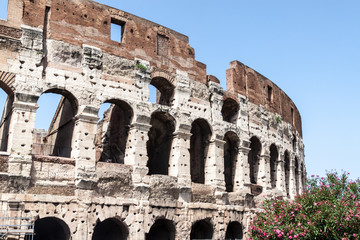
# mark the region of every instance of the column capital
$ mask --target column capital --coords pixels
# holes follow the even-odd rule
[[[239,152],[241,152],[245,154],[248,154],[250,151],[252,149],[247,147],[241,146],[237,149],[239,149]]]
[[[151,127],[151,125],[146,123],[138,122],[133,122],[131,125],[130,129],[132,128],[134,129],[146,131],[150,131],[149,130]]]

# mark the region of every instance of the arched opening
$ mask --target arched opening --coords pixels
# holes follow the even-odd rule
[[[129,234],[128,229],[125,225],[125,224],[115,218],[108,218],[103,221],[96,224],[92,238],[92,240],[126,240]]]
[[[1,87],[0,89],[0,108],[1,112],[0,113],[1,117],[0,126],[0,151],[7,151],[8,144],[9,128],[12,115],[12,107],[14,99],[14,96],[12,92],[9,96]]]
[[[285,176],[285,184],[287,196],[288,198],[290,195],[290,159],[289,152],[286,150],[284,154],[284,160]]]
[[[192,227],[190,235],[190,239],[192,240],[199,239],[212,239],[213,233],[213,227],[209,220],[207,219],[203,219],[205,220],[200,220],[195,222]]]
[[[227,122],[235,124],[238,116],[239,108],[239,104],[234,100],[230,98],[227,98],[223,103],[222,109],[221,111],[223,119],[223,121],[227,121]]]
[[[42,218],[35,221],[34,232],[34,240],[69,240],[70,238],[70,230],[67,224],[62,220],[55,217],[45,217],[47,218]],[[26,237],[30,240],[30,236]]]
[[[147,142],[147,149],[148,159],[147,166],[149,170],[148,174],[160,174],[167,175],[169,166],[169,160],[172,143],[173,135],[175,128],[175,120],[170,114],[163,112],[154,112],[151,117],[151,127],[148,133],[149,139]]]
[[[299,182],[299,176],[300,178],[299,173],[300,169],[299,168],[299,162],[297,157],[295,157],[295,180],[296,194],[299,194],[300,183]]]
[[[234,181],[238,152],[239,140],[238,136],[233,132],[228,132],[225,134],[224,141],[225,141],[224,148],[224,173],[226,189],[227,192],[233,192],[234,188]]]
[[[174,225],[172,221],[165,219],[157,219],[150,229],[149,233],[146,234],[146,240],[175,240],[175,235],[176,231]]]
[[[170,81],[165,78],[161,77],[155,77],[151,80],[150,84],[154,86],[156,89],[156,103],[163,105],[170,106],[172,105],[172,103],[174,92],[174,88],[175,88],[173,84],[169,82]]]
[[[248,159],[250,174],[250,182],[253,184],[257,184],[258,175],[259,171],[260,160],[261,150],[261,144],[258,138],[256,137],[252,137],[250,140],[250,150],[248,155]]]
[[[190,145],[190,160],[191,178],[192,182],[197,183],[205,183],[205,176],[204,172],[205,166],[205,162],[207,155],[210,137],[211,137],[211,130],[209,125],[206,120],[202,119],[196,119],[192,124],[191,132]]]
[[[278,151],[276,146],[274,145],[276,144],[272,144],[270,147],[270,175],[271,187],[274,188],[276,187],[277,177],[277,169],[278,155]]]
[[[243,230],[242,226],[239,222],[235,221],[229,223],[226,231],[225,240],[239,240],[243,238]]]
[[[123,164],[124,162],[125,153],[127,140],[131,122],[132,121],[133,113],[132,109],[126,102],[119,100],[111,100],[101,105],[100,110],[103,114],[102,119],[98,122],[97,137],[96,141],[97,155],[97,160],[102,162],[119,163]]]
[[[296,138],[295,134],[293,134],[292,143],[293,151],[296,152],[297,139]]]
[[[306,185],[306,174],[305,167],[303,163],[301,163],[301,172],[302,170],[301,180],[302,188],[304,189]]]
[[[77,102],[74,96],[70,93],[64,90],[56,89],[51,89],[42,94],[38,100],[39,109],[37,110],[33,140],[33,154],[49,155],[63,157],[71,157],[71,147],[74,127],[75,123],[74,118],[77,112]]]

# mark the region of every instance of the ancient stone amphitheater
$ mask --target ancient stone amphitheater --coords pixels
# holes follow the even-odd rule
[[[291,99],[275,84],[254,70],[237,61],[231,62],[226,74],[227,91],[222,89],[217,78],[206,74],[206,65],[195,60],[195,50],[189,45],[188,37],[165,27],[123,11],[99,4],[89,0],[8,0],[7,20],[0,20],[0,86],[7,95],[0,128],[1,140],[0,165],[0,236],[10,239],[103,240],[127,239],[131,240],[233,239],[246,238],[249,223],[265,197],[281,196],[291,199],[302,190],[306,173],[305,168],[300,114]],[[63,95],[48,130],[34,129],[38,109],[38,100],[51,93]],[[156,87],[156,103],[149,102],[150,86]],[[109,102],[109,109],[98,118],[99,108]]]

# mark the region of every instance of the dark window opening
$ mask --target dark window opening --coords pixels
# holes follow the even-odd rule
[[[127,140],[131,122],[133,116],[133,112],[131,107],[127,103],[117,100],[112,101],[108,101],[108,103],[112,103],[108,109],[104,111],[102,120],[100,120],[98,124],[96,144],[97,159],[102,162],[119,163],[123,165],[125,156]]]
[[[243,230],[242,226],[239,222],[235,221],[229,223],[226,231],[225,240],[239,240],[243,238]]]
[[[295,134],[293,134],[292,144],[293,148],[293,151],[296,151],[297,140]]]
[[[175,228],[173,223],[172,222],[172,221],[165,219],[157,219],[150,229],[149,233],[146,234],[146,240],[175,240]]]
[[[151,80],[150,84],[156,88],[156,103],[163,105],[170,106],[172,105],[174,90],[175,86],[166,79],[161,77],[156,77]],[[155,95],[153,94],[155,93],[151,92],[149,93]]]
[[[110,32],[110,36],[111,40],[119,42],[122,42],[124,33],[125,24],[124,22],[117,19],[111,18]]]
[[[190,237],[191,240],[200,239],[212,239],[213,235],[213,227],[209,220],[207,219],[205,220],[200,220],[194,223],[191,230]]]
[[[261,144],[258,138],[254,137],[253,136],[250,140],[250,150],[248,155],[248,159],[250,174],[250,182],[253,184],[257,184],[258,175],[259,171],[260,158],[261,150]]]
[[[169,38],[164,35],[158,34],[157,37],[157,54],[160,56],[168,56],[168,52]]]
[[[291,123],[293,126],[294,122],[294,110],[295,109],[291,108]]]
[[[269,103],[270,101],[270,104],[273,100],[273,90],[271,86],[268,86],[268,90],[267,88],[268,92],[267,90],[268,95],[267,95]]]
[[[305,168],[303,163],[301,163],[301,168],[300,168],[302,172],[301,173],[301,180],[302,188],[304,188],[306,183],[306,173]]]
[[[223,106],[221,112],[222,113],[223,121],[227,121],[227,122],[235,124],[238,116],[239,108],[239,104],[234,100],[230,98],[228,98],[223,102]]]
[[[166,175],[168,174],[169,162],[170,155],[173,137],[173,133],[175,129],[175,119],[167,113],[163,112],[157,112],[153,114],[150,121],[151,127],[148,133],[149,139],[147,142],[147,147],[148,161],[147,166],[149,170],[148,174],[161,174]]]
[[[204,172],[205,168],[205,164],[207,155],[209,142],[211,135],[211,130],[209,125],[206,120],[202,119],[197,119],[192,123],[190,143],[190,166],[191,176],[192,182],[197,183],[205,183],[205,176]]]
[[[278,156],[278,152],[277,148],[273,143],[270,147],[270,173],[271,187],[274,188],[276,187],[277,177],[277,168]]]
[[[77,112],[77,101],[70,93],[59,89],[52,89],[41,95],[38,101],[39,108],[36,115],[35,128],[33,138],[33,147],[32,152],[35,154],[65,157],[71,157],[73,132],[75,124],[74,119]],[[49,112],[53,112],[53,114],[49,114]]]
[[[5,20],[7,20],[8,4],[8,0],[1,0],[0,3],[0,19]]]
[[[120,221],[114,218],[110,218],[96,224],[92,238],[92,240],[126,240],[128,236],[128,230],[126,226]]]
[[[226,132],[224,139],[225,143],[224,148],[224,171],[225,181],[226,191],[229,192],[233,192],[234,190],[234,179],[235,175],[237,158],[238,154],[239,139],[237,135],[233,132],[228,132],[227,134]]]
[[[285,173],[285,184],[287,197],[290,197],[290,157],[288,151],[285,151],[284,157]]]
[[[70,238],[70,230],[66,223],[62,220],[54,217],[45,217],[47,218],[42,218],[35,221],[34,231],[35,235],[34,236],[34,240],[69,240]],[[26,239],[31,239],[31,237],[27,236]]]

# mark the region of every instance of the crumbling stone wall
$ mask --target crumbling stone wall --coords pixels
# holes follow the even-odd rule
[[[187,37],[172,30],[128,13],[87,0],[9,0],[8,21],[0,20],[0,86],[9,97],[1,122],[0,183],[0,208],[14,212],[28,212],[37,218],[35,230],[39,239],[51,238],[54,233],[61,239],[122,239],[139,240],[143,239],[240,238],[246,235],[249,223],[265,197],[280,196],[291,199],[302,191],[306,174],[300,115],[292,100],[275,84],[254,70],[237,61],[231,62],[227,74],[227,91],[222,89],[217,78],[206,74],[206,65],[195,60],[195,51],[189,44]],[[57,93],[63,96],[49,129],[45,131],[34,129],[39,97],[46,93]],[[117,42],[110,39],[111,23],[118,24],[123,30]],[[149,103],[149,84],[157,88],[157,103]],[[100,122],[98,112],[102,103],[112,104]]]

